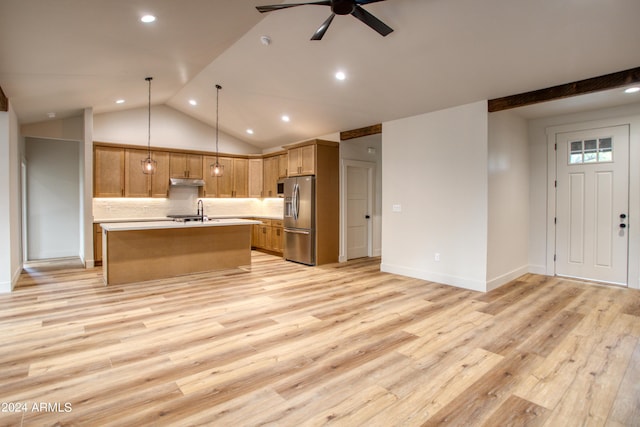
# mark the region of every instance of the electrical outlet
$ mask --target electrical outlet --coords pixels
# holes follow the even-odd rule
[[[440,253],[435,253],[434,256],[434,261],[439,262],[440,260]]]
[[[393,204],[392,207],[392,212],[401,212],[402,210],[402,208],[400,204]]]

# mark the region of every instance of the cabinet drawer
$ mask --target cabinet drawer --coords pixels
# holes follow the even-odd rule
[[[274,227],[283,227],[283,220],[271,220],[271,225]]]

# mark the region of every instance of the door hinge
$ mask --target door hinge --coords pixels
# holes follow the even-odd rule
[[[554,224],[557,224],[557,217],[554,217]]]
[[[554,254],[554,258],[553,259],[555,263],[556,260],[556,254]]]
[[[557,143],[555,143],[554,146],[554,150],[557,151]]]
[[[554,183],[554,188],[557,188],[557,180],[555,180]]]

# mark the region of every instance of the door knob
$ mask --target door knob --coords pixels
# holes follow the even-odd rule
[[[622,223],[619,225],[621,229],[622,227],[623,229],[626,228],[626,224]]]
[[[366,214],[368,215],[365,215],[366,220],[367,219],[370,219],[370,215]]]
[[[626,218],[626,214],[622,213],[624,214],[620,214],[620,219],[625,219]]]

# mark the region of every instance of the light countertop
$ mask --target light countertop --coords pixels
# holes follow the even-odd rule
[[[223,226],[244,225],[261,224],[260,221],[251,220],[236,218],[215,218],[202,222],[198,221],[178,222],[164,220],[160,221],[145,221],[123,222],[106,222],[100,223],[103,230],[110,231],[147,230],[152,229],[164,229],[171,228],[175,229],[184,228],[202,227]]]
[[[149,217],[147,218],[94,218],[93,222],[97,224],[108,223],[140,222],[157,222],[166,221],[171,222],[172,219],[165,217]],[[283,216],[262,216],[258,215],[250,216],[214,216],[208,215],[210,220],[217,219],[238,219],[255,218],[264,219],[283,220]]]

